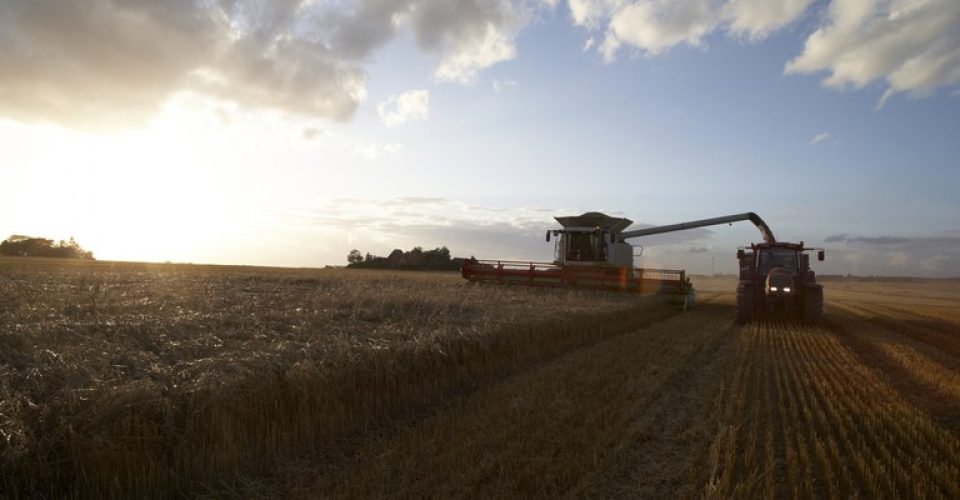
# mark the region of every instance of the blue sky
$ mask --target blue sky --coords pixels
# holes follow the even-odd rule
[[[188,0],[167,3],[97,0],[103,13],[87,19],[68,2],[0,0],[0,104],[0,171],[9,193],[0,204],[0,233],[74,237],[100,258],[306,266],[342,264],[350,248],[384,255],[396,247],[447,245],[457,255],[548,260],[553,250],[541,238],[554,216],[599,210],[648,224],[664,224],[747,211],[760,212],[780,238],[828,247],[828,259],[817,268],[826,273],[960,276],[960,8],[954,1],[790,0],[782,2],[699,0],[464,1],[240,2],[234,7]],[[693,272],[733,272],[735,246],[760,240],[755,229],[741,224],[644,241],[644,266],[684,267]]]

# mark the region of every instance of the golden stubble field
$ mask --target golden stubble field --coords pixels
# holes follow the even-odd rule
[[[457,275],[5,260],[0,268],[0,496],[157,497],[210,495],[218,497],[671,497],[815,497],[960,498],[960,281],[864,282],[847,280],[826,282],[827,320],[820,326],[770,320],[740,327],[733,324],[733,280],[696,278],[697,307],[684,313],[662,299],[466,284]]]

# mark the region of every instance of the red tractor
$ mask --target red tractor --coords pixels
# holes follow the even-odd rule
[[[737,254],[740,265],[740,280],[737,287],[737,322],[743,325],[762,315],[790,315],[812,323],[820,323],[823,313],[823,294],[822,285],[816,282],[814,270],[810,269],[808,251],[816,250],[818,261],[824,261],[824,250],[820,248],[806,248],[803,243],[769,242],[739,248]]]

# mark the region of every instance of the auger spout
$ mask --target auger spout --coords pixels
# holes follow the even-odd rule
[[[620,234],[621,241],[624,240],[637,237],[691,229],[702,227],[724,224],[747,220],[753,223],[760,231],[766,243],[775,243],[776,240],[770,228],[760,216],[753,212],[747,212],[739,214],[687,222],[662,226],[658,226],[642,229],[629,231],[625,231]]]

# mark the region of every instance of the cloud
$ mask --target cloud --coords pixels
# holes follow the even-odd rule
[[[877,245],[891,245],[909,243],[922,243],[951,241],[955,240],[960,244],[960,238],[940,237],[918,238],[897,237],[889,236],[863,237],[849,237],[845,235],[828,236],[824,241],[827,242],[842,242],[854,244]]]
[[[492,85],[494,91],[499,92],[509,87],[517,86],[518,82],[515,80],[493,80]]]
[[[702,254],[709,253],[710,249],[706,247],[702,246],[698,246],[700,247],[690,247],[687,251],[688,253],[695,254]]]
[[[765,38],[784,26],[798,20],[806,11],[813,0],[787,0],[780,2],[772,2],[765,0],[733,0],[726,2],[715,0],[568,0],[573,23],[593,31],[604,29],[604,40],[596,47],[607,61],[612,61],[623,46],[633,47],[650,56],[658,55],[677,45],[701,46],[707,36],[715,32],[727,32],[734,35],[744,35],[755,41]]]
[[[331,47],[338,53],[353,59],[366,58],[376,49],[395,37],[402,28],[409,28],[418,46],[426,52],[439,55],[440,61],[433,72],[437,80],[464,83],[472,83],[478,71],[500,62],[512,59],[516,56],[515,37],[527,22],[531,12],[540,7],[551,7],[555,2],[540,2],[497,0],[462,0],[455,2],[447,0],[359,0],[351,10],[330,10],[320,24],[328,32]]]
[[[825,24],[810,35],[801,54],[786,64],[785,72],[789,74],[806,74],[827,71],[828,75],[822,83],[829,88],[862,88],[873,81],[884,80],[888,88],[878,104],[880,108],[894,93],[905,92],[917,96],[926,94],[938,87],[960,84],[960,3],[955,0],[931,0],[920,2],[907,2],[891,0],[833,0],[828,10]]]
[[[535,20],[540,10],[554,8],[556,0],[356,0],[351,2],[303,0],[6,0],[0,3],[0,116],[27,122],[53,122],[77,128],[116,128],[146,123],[169,99],[186,91],[247,108],[264,109],[334,121],[349,120],[367,96],[367,65],[376,51],[407,32],[422,51],[437,58],[432,77],[438,82],[473,83],[481,70],[516,57],[518,32]],[[784,66],[787,74],[827,73],[823,85],[832,88],[861,88],[877,80],[887,86],[878,108],[899,92],[920,97],[941,87],[960,86],[960,2],[953,0],[832,0],[823,11],[823,23],[808,37],[801,52]],[[813,0],[567,0],[572,23],[587,30],[586,47],[613,61],[625,47],[653,57],[677,46],[703,46],[712,34],[726,34],[758,42],[812,11]]]
[[[118,128],[143,124],[177,92],[192,91],[246,107],[263,108],[336,121],[349,120],[366,96],[367,75],[364,67],[372,53],[408,29],[422,50],[440,56],[434,74],[437,80],[470,83],[481,69],[516,56],[515,38],[534,10],[550,3],[500,0],[359,0],[349,3],[308,0],[111,0],[6,0],[0,4],[0,115],[27,122],[53,122],[77,128]]]
[[[815,145],[833,140],[833,137],[827,132],[817,133],[809,142],[809,145]]]
[[[203,2],[191,0],[150,1],[93,0],[78,2],[63,0],[11,0],[0,6],[0,113],[21,121],[52,121],[76,127],[113,127],[142,123],[177,91],[193,89],[250,106],[262,106],[337,120],[349,118],[364,94],[365,74],[358,66],[332,55],[325,46],[299,36],[295,21],[306,16],[301,1],[255,2]]]
[[[652,55],[658,54],[675,45],[684,44],[696,46],[701,44],[701,39],[717,26],[717,15],[714,4],[709,0],[658,0],[654,1],[630,3],[619,10],[611,17],[607,38],[615,40],[614,44],[626,43],[637,47]],[[613,56],[613,52],[607,52],[608,58]]]
[[[368,160],[375,160],[388,155],[395,155],[400,153],[403,149],[403,144],[394,142],[381,143],[366,141],[359,141],[354,143],[352,149],[353,153]]]
[[[497,63],[512,59],[516,56],[515,37],[526,21],[523,2],[512,2],[504,0],[462,0],[455,2],[444,0],[430,0],[413,9],[411,15],[411,25],[418,44],[427,51],[440,52],[443,56],[433,75],[440,81],[467,83],[473,82],[478,71]]]
[[[303,228],[332,228],[349,231],[353,236],[350,244],[367,252],[385,255],[394,248],[409,248],[416,245],[427,247],[446,245],[457,256],[475,255],[479,258],[511,258],[543,261],[552,259],[553,244],[544,242],[543,235],[547,228],[557,226],[551,215],[565,212],[561,209],[516,208],[505,210],[468,204],[439,197],[408,196],[385,199],[337,199],[315,206],[289,210],[282,214],[282,220]],[[345,255],[349,248],[345,248],[341,254]]]
[[[426,120],[429,113],[429,92],[426,90],[412,90],[398,95],[391,95],[388,99],[377,106],[377,110],[382,122],[389,127],[403,124],[409,121]]]
[[[626,3],[624,0],[568,0],[568,6],[570,10],[573,22],[577,25],[584,26],[588,28],[595,28],[603,21],[610,16]]]
[[[886,81],[887,90],[877,104],[880,109],[892,95],[905,91],[913,96],[924,96],[937,88],[960,85],[960,3],[955,0],[930,0],[914,2],[899,0],[832,0],[825,10],[823,24],[807,37],[801,53],[785,64],[785,74],[830,73],[822,82],[829,88],[861,88],[874,81]],[[595,47],[607,61],[613,61],[624,47],[637,49],[645,55],[655,56],[679,45],[702,46],[709,35],[716,33],[747,37],[751,42],[765,39],[784,27],[801,19],[814,3],[810,0],[567,0],[573,23],[604,38]]]
[[[447,199],[440,197],[408,196],[403,196],[377,202],[382,206],[388,207],[403,206],[437,206],[449,203]]]
[[[853,267],[847,271],[857,274],[888,274],[895,273],[903,275],[925,276],[929,277],[960,276],[960,236],[930,236],[910,237],[885,235],[877,236],[861,236],[853,237],[842,234],[829,236],[823,241],[835,244],[829,251],[840,255],[843,260],[852,263]]]
[[[582,50],[584,52],[588,52],[594,46],[596,42],[594,38],[591,36],[585,40]]]
[[[723,8],[724,17],[728,20],[730,33],[747,35],[752,40],[763,39],[782,27],[799,18],[814,0],[780,0],[776,1],[764,0],[731,0]]]
[[[325,132],[323,130],[315,127],[305,127],[302,132],[302,138],[305,140],[312,140],[322,136]]]

